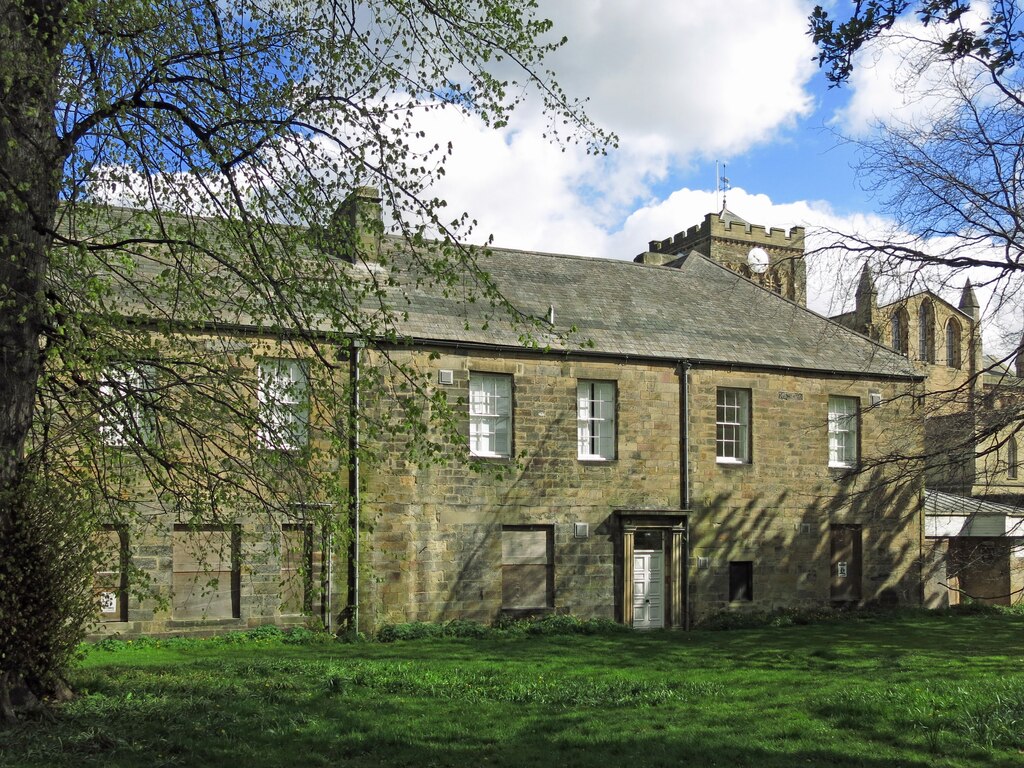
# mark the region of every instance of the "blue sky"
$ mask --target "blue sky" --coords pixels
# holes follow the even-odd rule
[[[540,138],[544,125],[535,105],[527,104],[505,130],[494,132],[456,113],[427,115],[428,136],[452,139],[456,150],[440,192],[456,210],[467,210],[480,222],[478,235],[492,234],[500,246],[615,258],[633,258],[650,240],[667,237],[701,220],[715,208],[715,161],[723,162],[732,185],[727,204],[734,212],[752,222],[786,228],[796,225],[864,231],[878,226],[879,203],[857,183],[854,151],[835,135],[863,136],[874,116],[896,106],[885,59],[869,62],[845,88],[830,90],[813,57],[816,51],[806,31],[814,2],[797,0],[539,0],[539,13],[555,21],[555,33],[568,35],[569,42],[550,62],[568,93],[589,98],[589,115],[620,137],[620,148],[605,158],[589,157],[572,146],[565,152]],[[816,293],[814,309],[832,312],[830,291]],[[845,2],[831,5],[840,14]]]
[[[452,219],[465,210],[478,224],[468,240],[504,247],[630,260],[654,240],[662,240],[697,223],[721,206],[715,187],[717,160],[731,183],[728,208],[750,222],[778,228],[806,227],[808,249],[823,245],[822,229],[880,239],[891,233],[883,202],[869,192],[857,174],[857,151],[842,139],[870,137],[879,119],[928,120],[941,100],[942,73],[927,67],[908,78],[908,43],[925,32],[913,17],[898,22],[887,39],[863,50],[847,86],[831,89],[814,59],[816,50],[808,34],[812,0],[538,0],[538,14],[554,21],[552,39],[569,39],[547,62],[570,97],[588,98],[587,111],[596,122],[619,136],[619,146],[604,156],[588,155],[579,145],[555,145],[543,137],[549,127],[538,98],[527,98],[504,127],[494,130],[458,108],[422,110],[417,120],[418,135],[405,137],[422,150],[450,144],[455,148],[432,192],[448,201]],[[861,265],[850,258],[808,258],[808,306],[824,315],[848,310]],[[955,278],[938,288],[949,301],[956,301],[965,275]],[[850,13],[849,0],[819,0],[838,18]],[[1012,319],[1012,335],[1019,339],[1019,312]]]
[[[539,14],[553,19],[555,34],[568,36],[568,42],[549,62],[568,94],[589,98],[588,114],[620,137],[620,147],[605,157],[591,157],[574,147],[556,147],[542,139],[545,123],[535,100],[519,110],[507,127],[496,132],[453,110],[425,114],[426,141],[450,140],[456,149],[437,191],[455,211],[468,211],[479,223],[473,240],[492,235],[498,246],[628,260],[646,249],[648,241],[668,238],[718,210],[714,163],[723,161],[733,189],[728,194],[728,208],[751,223],[780,228],[806,227],[808,250],[825,245],[824,230],[880,240],[904,236],[887,216],[884,197],[872,193],[857,172],[857,150],[848,140],[870,139],[880,122],[900,121],[927,126],[947,108],[948,73],[940,62],[921,68],[915,46],[939,32],[909,15],[858,54],[850,81],[842,88],[830,89],[814,58],[817,51],[807,32],[815,0],[538,0]],[[808,306],[826,316],[851,309],[853,292],[862,264],[851,256],[808,257]],[[982,307],[986,348],[1017,346],[1024,295],[1015,282],[977,288]],[[927,286],[955,304],[968,276],[978,286],[994,276],[930,270],[905,275],[907,285],[879,285],[884,301]],[[819,0],[836,19],[850,14],[849,0]],[[978,25],[974,12],[961,21]]]

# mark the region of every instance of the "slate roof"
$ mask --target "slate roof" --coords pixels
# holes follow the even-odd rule
[[[718,215],[721,222],[730,225],[737,224],[749,227],[750,223],[734,213],[724,205]]]
[[[905,357],[763,288],[697,253],[685,257],[679,267],[652,266],[628,261],[569,256],[494,248],[478,262],[512,303],[533,317],[546,318],[550,307],[554,307],[554,330],[563,333],[575,325],[579,332],[567,342],[552,334],[540,339],[555,350],[572,350],[588,339],[592,344],[587,351],[612,356],[654,358],[729,365],[783,368],[873,376],[919,378]],[[400,331],[415,339],[518,347],[520,331],[507,322],[491,322],[486,330],[481,327],[483,307],[440,295],[436,289],[406,287],[408,319]]]
[[[926,490],[924,499],[925,525],[925,535],[930,538],[964,537],[987,538],[1024,537],[1024,508],[934,491]]]
[[[1017,377],[1015,371],[1007,365],[1006,358],[989,355],[983,355],[983,363],[984,369],[983,382],[986,386],[997,387],[1019,387],[1024,386],[1024,380]]]
[[[926,515],[970,516],[987,515],[1005,515],[1020,516],[1024,515],[1024,508],[1012,505],[997,503],[972,497],[965,497],[938,491],[925,490],[924,509]]]
[[[507,299],[527,316],[545,319],[553,306],[555,324],[529,328],[511,323],[502,310],[495,311],[486,300],[464,301],[473,288],[454,285],[443,289],[418,268],[404,239],[389,236],[383,243],[384,264],[339,264],[354,277],[386,285],[393,276],[399,285],[387,288],[392,308],[403,314],[397,329],[399,335],[412,342],[521,348],[524,329],[552,350],[618,357],[651,359],[920,380],[907,359],[884,346],[781,297],[695,252],[676,260],[673,267],[648,265],[622,260],[592,258],[496,248],[480,252],[477,261]],[[246,314],[245,302],[219,305],[211,298],[209,321],[260,331],[258,320]],[[141,259],[138,273],[156,280],[164,264]],[[125,287],[125,309],[145,316],[147,308],[133,299],[134,291]],[[334,328],[307,316],[311,331],[346,333],[345,328]]]

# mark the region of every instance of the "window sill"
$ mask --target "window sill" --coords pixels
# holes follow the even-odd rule
[[[744,460],[733,459],[718,457],[716,457],[716,464],[723,466],[750,466],[751,462]]]
[[[511,461],[512,457],[509,455],[485,454],[470,454],[470,460],[489,462],[492,463],[506,463]]]
[[[277,454],[295,456],[301,455],[308,450],[309,445],[293,446],[274,446],[265,444],[261,444],[259,447],[262,452],[269,454]]]
[[[856,471],[858,468],[858,464],[846,464],[830,463],[827,468],[832,472],[839,474]]]
[[[229,618],[225,617],[212,617],[204,619],[187,619],[181,618],[168,620],[166,624],[168,629],[205,629],[243,627],[246,625],[246,621],[238,617]]]
[[[615,463],[618,459],[614,458],[606,458],[598,456],[578,456],[577,459],[582,464],[598,465]]]

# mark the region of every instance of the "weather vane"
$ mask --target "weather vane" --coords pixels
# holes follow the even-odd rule
[[[721,200],[720,211],[726,207],[726,196],[731,187],[729,178],[723,175],[728,164],[716,162],[716,206]],[[720,164],[722,173],[720,175],[719,168]]]

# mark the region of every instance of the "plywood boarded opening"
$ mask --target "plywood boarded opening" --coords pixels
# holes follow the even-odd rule
[[[506,610],[527,610],[548,609],[554,607],[553,527],[549,525],[535,526],[505,526],[502,530],[502,607]]]
[[[105,622],[120,622],[127,621],[127,533],[113,525],[104,525],[94,536],[95,542],[100,551],[100,559],[95,573],[94,586],[94,593],[99,607],[100,619]]]
[[[287,524],[282,526],[280,557],[281,603],[281,614],[286,615],[316,615],[320,612],[319,585],[322,575],[323,554],[322,547],[316,546],[313,526],[309,524]]]
[[[173,538],[172,612],[175,619],[185,619],[240,618],[240,577],[238,563],[240,535],[236,526],[205,526],[193,527],[180,525],[174,527]]]
[[[1005,540],[966,537],[949,542],[950,568],[957,578],[961,597],[978,603],[1008,606],[1012,604],[1012,592],[1010,566],[1011,560],[1011,544]]]
[[[831,534],[831,574],[830,591],[832,600],[838,602],[859,602],[862,596],[862,529],[860,525],[832,525],[830,530]]]

